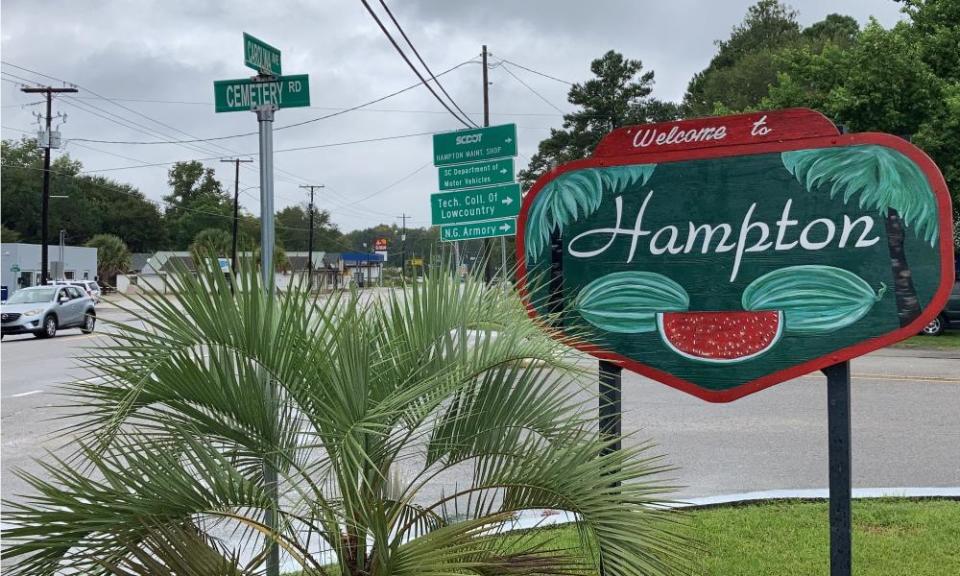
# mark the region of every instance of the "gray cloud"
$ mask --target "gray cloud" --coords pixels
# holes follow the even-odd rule
[[[261,37],[282,50],[284,73],[310,73],[313,108],[278,111],[276,126],[302,121],[387,94],[416,81],[358,1],[295,2],[209,1],[8,1],[3,2],[2,60],[82,85],[81,100],[57,102],[56,109],[69,114],[63,137],[109,140],[146,140],[216,136],[257,130],[252,113],[214,114],[212,81],[251,75],[242,62],[242,31]],[[679,100],[691,75],[708,65],[716,39],[725,38],[752,2],[747,0],[646,2],[621,0],[519,2],[491,0],[482,3],[435,0],[394,1],[389,5],[432,68],[437,72],[478,55],[484,42],[493,54],[571,81],[587,79],[589,61],[613,47],[656,71],[656,97]],[[303,202],[304,194],[296,186],[307,182],[327,184],[318,201],[344,230],[390,221],[403,211],[414,215],[414,226],[429,225],[428,195],[436,188],[436,170],[428,166],[384,193],[369,196],[429,163],[431,156],[429,136],[277,154],[277,207]],[[278,149],[458,128],[458,124],[420,87],[364,110],[274,133]],[[91,170],[147,163],[256,152],[256,136],[214,143],[146,146],[70,143],[65,150]],[[491,71],[492,122],[517,122],[523,165],[549,130],[561,124],[560,114],[497,67]],[[807,0],[794,2],[803,23],[810,24],[831,12],[848,13],[864,23],[871,14],[889,27],[900,17],[896,2],[852,0]],[[462,108],[481,120],[481,69],[472,63],[446,75],[442,82]],[[16,85],[2,82],[3,126],[33,132],[34,96],[21,93]],[[154,201],[166,194],[166,166],[106,172],[110,177],[136,185]],[[525,73],[520,77],[560,110],[569,110],[563,84]],[[111,97],[165,102],[120,102],[163,125],[95,97],[89,90]],[[233,173],[214,159],[206,164],[215,168],[226,185],[233,186]],[[241,201],[248,210],[258,214],[257,190],[249,190]],[[256,169],[241,171],[241,187],[257,185]],[[41,81],[34,75],[5,65],[3,71]],[[4,128],[3,138],[18,138],[21,133]]]

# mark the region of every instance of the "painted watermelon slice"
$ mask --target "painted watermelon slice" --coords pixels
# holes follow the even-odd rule
[[[657,313],[657,323],[662,340],[674,352],[689,359],[712,363],[733,363],[745,361],[762,355],[778,342],[783,332],[783,312],[771,311],[676,312]]]

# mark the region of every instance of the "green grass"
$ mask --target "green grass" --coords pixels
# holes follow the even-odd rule
[[[960,351],[960,330],[950,330],[945,332],[938,336],[915,336],[894,345],[895,348],[918,349],[947,350],[950,351]]]
[[[697,576],[825,576],[829,573],[828,507],[826,502],[780,502],[683,511],[697,550],[691,573]],[[955,576],[960,574],[960,502],[949,500],[927,500],[872,499],[853,501],[853,560],[855,576]],[[577,547],[579,543],[575,529],[568,527],[543,529],[540,535],[554,548]]]

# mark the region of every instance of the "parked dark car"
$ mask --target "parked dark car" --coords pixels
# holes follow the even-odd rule
[[[960,329],[960,278],[955,283],[948,301],[943,311],[922,330],[921,334],[933,336],[940,335],[945,329]]]

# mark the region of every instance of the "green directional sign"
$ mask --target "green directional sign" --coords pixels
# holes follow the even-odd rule
[[[514,163],[512,158],[443,167],[439,167],[439,190],[454,190],[508,183],[514,181]]]
[[[516,219],[512,218],[505,219],[459,224],[447,225],[441,227],[441,241],[457,241],[513,235],[516,233]]]
[[[276,76],[281,75],[281,54],[279,50],[260,40],[244,32],[244,61],[245,65],[257,71],[258,73]]]
[[[441,166],[517,156],[517,140],[515,124],[502,125],[437,134],[433,135],[434,166]]]
[[[438,225],[471,222],[514,216],[518,215],[521,202],[520,188],[519,184],[513,184],[477,189],[437,193],[431,195],[432,218],[432,225]]]
[[[249,111],[262,106],[272,105],[276,108],[305,107],[310,105],[309,79],[307,75],[291,75],[264,82],[257,82],[247,78],[241,79],[214,81],[216,112]]]

